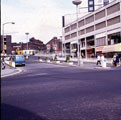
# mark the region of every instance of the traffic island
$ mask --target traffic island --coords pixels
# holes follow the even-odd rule
[[[23,71],[20,69],[12,69],[14,68],[9,69],[11,68],[7,68],[1,71],[1,78],[10,76],[15,75]]]

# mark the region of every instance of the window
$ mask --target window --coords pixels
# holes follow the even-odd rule
[[[96,41],[96,46],[102,46],[106,45],[106,37],[100,37],[102,38],[97,38]]]

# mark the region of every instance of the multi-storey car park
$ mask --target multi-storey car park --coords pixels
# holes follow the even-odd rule
[[[63,27],[63,51],[64,51],[66,55],[71,55],[69,56],[77,57],[77,52],[78,47],[77,46],[79,41],[80,49],[80,53],[86,58],[95,57],[97,53],[98,54],[104,53],[106,57],[112,57],[114,53],[116,53],[121,54],[121,0],[115,0],[107,5],[100,8],[95,11],[84,16],[78,19],[78,27],[77,25],[77,21],[74,21],[68,24]],[[77,34],[77,26],[78,28],[78,37]]]

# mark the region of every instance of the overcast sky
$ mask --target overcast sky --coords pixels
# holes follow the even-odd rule
[[[76,8],[75,7],[72,3],[72,0],[1,0],[1,24],[8,22],[15,22],[15,25],[10,24],[6,24],[4,27],[5,34],[11,34],[12,36],[12,42],[27,42],[27,41],[25,33],[28,32],[29,32],[29,38],[34,37],[46,43],[50,40],[55,36],[60,37],[62,34],[62,16],[71,16],[72,19],[72,16],[70,15],[65,15],[68,14],[72,14],[76,12]],[[87,1],[89,0],[82,0],[82,4],[79,7],[87,6]],[[84,14],[85,10],[81,9],[81,14]],[[95,0],[98,1],[102,1],[100,0]]]

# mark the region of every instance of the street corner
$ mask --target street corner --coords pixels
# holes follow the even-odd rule
[[[1,78],[7,77],[21,73],[23,70],[18,68],[16,68],[12,69],[14,68],[11,68],[7,69],[1,70]]]

